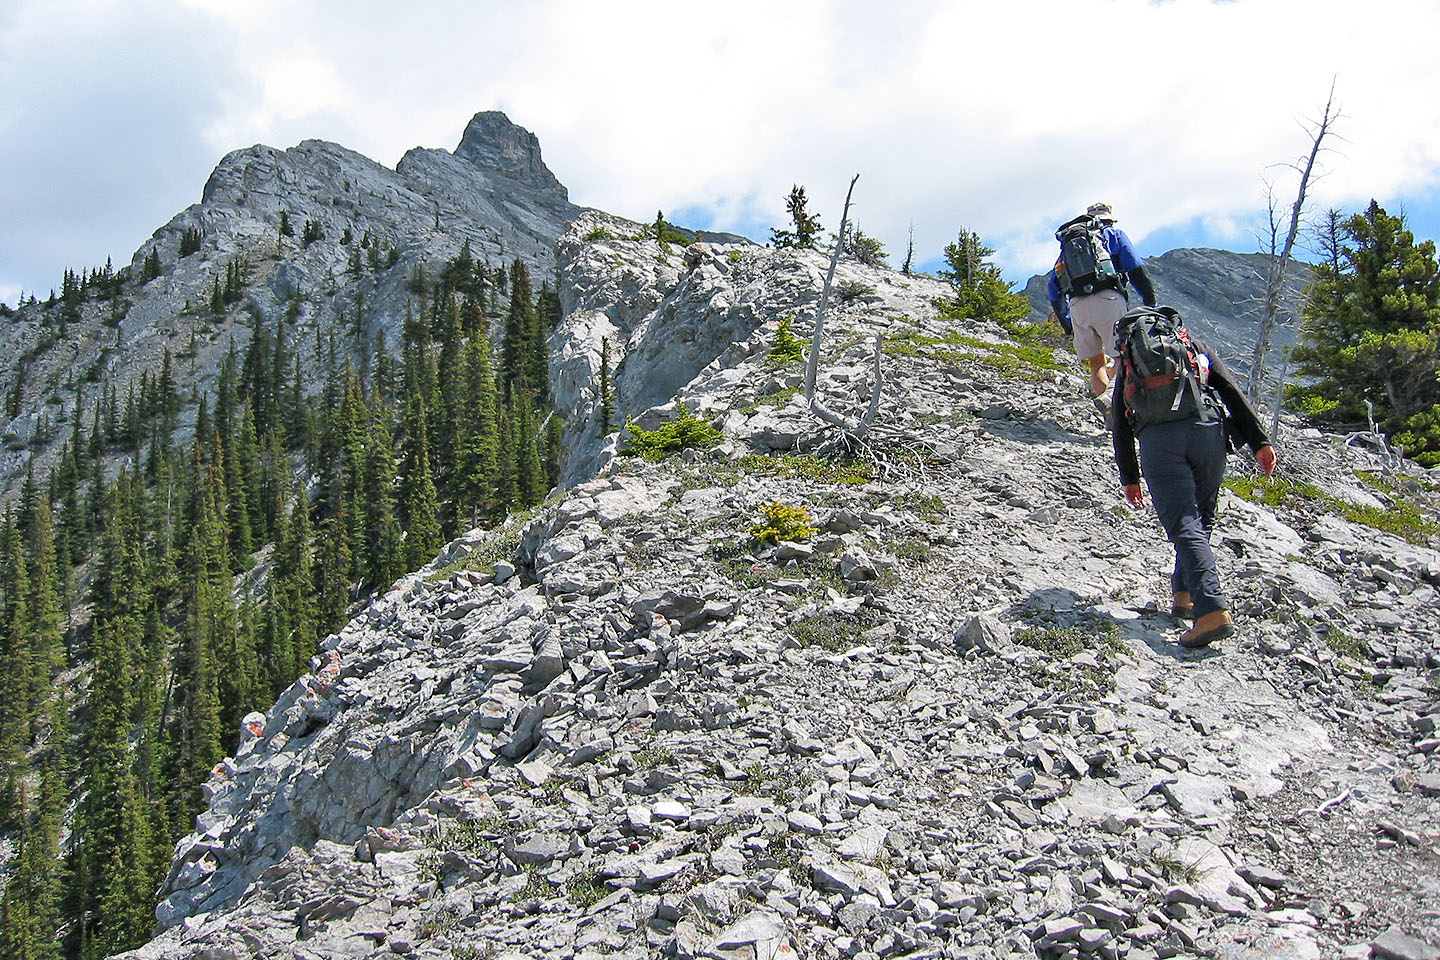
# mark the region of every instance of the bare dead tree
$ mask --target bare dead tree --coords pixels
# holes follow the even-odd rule
[[[856,440],[863,438],[878,411],[883,382],[880,363],[882,348],[882,338],[876,338],[873,366],[875,381],[867,411],[860,419],[853,420],[831,410],[815,395],[819,358],[823,341],[823,325],[834,276],[843,244],[837,241],[833,250],[823,285],[815,323],[805,377],[805,396],[812,413],[823,422],[839,427]],[[860,175],[856,174],[851,180],[847,193],[838,232],[839,237],[844,237],[853,188]]]
[[[1334,101],[1334,79],[1320,120],[1308,128],[1311,138],[1311,149],[1303,162],[1290,165],[1300,174],[1296,198],[1291,208],[1288,226],[1283,244],[1278,243],[1279,222],[1272,188],[1267,190],[1270,232],[1270,253],[1261,317],[1245,392],[1252,403],[1257,403],[1263,380],[1266,356],[1269,350],[1295,242],[1302,222],[1305,201],[1317,158],[1331,126],[1339,117]]]

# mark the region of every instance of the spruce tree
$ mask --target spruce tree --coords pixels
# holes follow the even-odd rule
[[[353,563],[350,530],[348,502],[342,500],[335,515],[324,521],[319,530],[319,547],[316,554],[317,627],[320,634],[332,633],[344,625],[350,597],[350,573]]]
[[[822,228],[819,217],[811,214],[807,210],[807,200],[804,188],[794,184],[786,200],[786,206],[791,218],[793,230],[771,229],[771,242],[777,248],[793,247],[803,249],[814,249],[815,239],[820,235]]]
[[[511,265],[510,304],[506,318],[502,344],[500,375],[505,398],[509,399],[517,381],[527,378],[535,365],[534,354],[537,338],[538,320],[532,296],[528,271],[523,262],[517,258]]]
[[[536,505],[542,501],[547,490],[545,474],[540,455],[537,419],[530,392],[522,380],[514,393],[511,408],[511,419],[514,425],[515,453],[514,500],[517,505],[524,507]]]
[[[376,411],[371,419],[371,437],[367,453],[366,472],[363,497],[366,513],[365,527],[367,536],[363,574],[365,581],[382,590],[404,573],[402,546],[403,531],[400,526],[396,498],[395,447],[383,408]]]
[[[488,337],[482,331],[469,339],[462,358],[462,405],[457,425],[458,433],[454,453],[456,481],[454,491],[457,518],[462,522],[474,523],[495,518],[496,512],[495,491],[499,466],[498,430],[495,383]]]
[[[314,560],[309,507],[305,492],[297,489],[287,525],[287,533],[275,573],[281,585],[282,624],[286,631],[275,645],[277,674],[272,676],[272,686],[278,694],[304,672],[312,649],[318,640],[318,616],[315,599]]]
[[[430,466],[424,400],[417,394],[412,394],[407,405],[403,465],[400,480],[400,510],[405,531],[405,556],[407,569],[417,569],[432,559],[443,543],[439,520],[439,503]]]
[[[1028,315],[1030,307],[1025,295],[1011,291],[1011,285],[1004,279],[1000,268],[988,259],[996,252],[984,244],[977,233],[961,228],[956,241],[946,246],[944,256],[949,269],[937,271],[940,277],[950,283],[954,293],[953,299],[943,302],[941,306],[947,316],[977,320],[989,320],[1003,326],[1018,321]]]
[[[1382,428],[1405,446],[1408,454],[1426,466],[1440,465],[1440,273],[1434,241],[1416,243],[1403,218],[1390,215],[1373,200],[1364,213],[1342,220],[1333,212],[1328,221],[1331,231],[1322,237],[1323,254],[1307,303],[1301,343],[1294,352],[1298,372],[1312,381],[1291,390],[1291,396],[1309,415],[1332,423],[1366,424],[1368,402]]]

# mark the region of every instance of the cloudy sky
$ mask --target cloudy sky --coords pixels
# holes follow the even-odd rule
[[[142,240],[199,196],[208,174],[226,152],[258,143],[284,148],[308,138],[331,139],[392,167],[411,146],[454,148],[471,114],[497,108],[539,136],[545,160],[576,202],[647,222],[661,209],[673,223],[739,232],[761,240],[785,221],[784,198],[793,183],[803,184],[826,227],[834,227],[850,175],[859,173],[854,218],[900,261],[912,230],[918,263],[933,264],[959,228],[977,229],[1015,280],[1049,266],[1053,228],[1094,200],[1108,201],[1145,255],[1194,244],[1255,251],[1268,178],[1285,208],[1294,199],[1295,172],[1332,84],[1341,115],[1312,191],[1313,207],[1357,211],[1373,196],[1393,212],[1403,208],[1419,238],[1440,236],[1440,4],[1430,0],[1166,0],[890,0],[730,0],[722,5],[639,0],[243,0],[4,0],[0,20],[0,302],[58,287],[63,269],[127,262]]]

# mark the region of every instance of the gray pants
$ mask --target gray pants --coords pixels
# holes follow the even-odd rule
[[[1175,549],[1176,559],[1171,579],[1172,591],[1189,591],[1197,618],[1229,606],[1222,591],[1210,543],[1210,534],[1215,522],[1217,499],[1225,471],[1226,447],[1224,426],[1218,417],[1205,424],[1196,419],[1148,425],[1137,434],[1140,465],[1161,524]]]

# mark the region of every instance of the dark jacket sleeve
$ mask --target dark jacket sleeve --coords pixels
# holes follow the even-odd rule
[[[1157,298],[1153,285],[1143,265],[1134,267],[1127,276],[1141,296],[1143,305],[1151,306],[1157,305]]]
[[[1270,442],[1256,412],[1243,392],[1236,383],[1218,354],[1202,341],[1193,340],[1195,347],[1204,353],[1210,362],[1209,385],[1219,396],[1228,412],[1227,421],[1228,429],[1238,434],[1254,452]]]
[[[1140,481],[1140,470],[1135,447],[1135,439],[1129,419],[1125,413],[1124,390],[1125,376],[1123,366],[1117,366],[1113,387],[1111,411],[1112,440],[1114,455],[1122,486],[1137,485]]]

